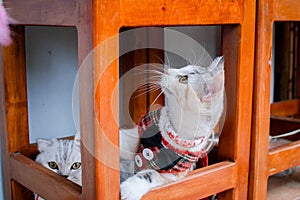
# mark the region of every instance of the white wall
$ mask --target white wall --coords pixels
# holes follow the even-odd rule
[[[220,56],[221,44],[221,26],[179,26],[177,27],[168,27],[168,29],[174,30],[182,33],[193,39],[205,49],[213,60],[216,56]],[[196,64],[192,62],[194,62],[202,59],[204,63],[206,63],[202,57],[201,58],[202,52],[198,52],[198,48],[192,44],[189,48],[187,54],[191,55],[187,57],[192,60],[188,60],[192,64]],[[177,56],[167,53],[166,56],[169,57],[164,60],[167,62],[170,60],[172,67],[181,67],[187,65],[186,61]],[[175,48],[182,48],[186,46],[185,41],[181,44],[181,42],[176,40],[176,38],[171,38],[178,36],[175,34],[168,34],[170,35],[165,35],[166,39],[165,37],[165,46],[168,46],[167,42],[172,43],[176,43]]]
[[[72,94],[73,84],[77,71],[77,33],[75,28],[71,27],[40,27],[29,26],[25,28],[26,48],[27,84],[29,121],[30,141],[35,142],[36,138],[64,137],[74,135],[76,131],[72,113]],[[0,200],[4,200],[4,195],[2,177],[2,166],[0,165]],[[0,156],[0,163],[2,162]]]
[[[27,88],[28,98],[29,120],[30,141],[35,142],[36,138],[64,137],[65,136],[74,135],[76,131],[72,114],[72,92],[74,80],[78,69],[77,60],[77,34],[75,28],[57,27],[32,27],[26,27],[26,53],[27,75]]]

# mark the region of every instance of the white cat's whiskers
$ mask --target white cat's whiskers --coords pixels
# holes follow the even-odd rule
[[[135,98],[142,96],[150,92],[158,91],[160,90],[160,86],[156,84],[151,84],[147,83],[146,85],[142,85],[138,90],[135,91],[139,94],[134,95]]]
[[[156,97],[148,108],[148,109],[152,107],[160,96],[164,93],[163,92],[161,89],[161,91]]]
[[[194,58],[192,63],[190,64],[196,65],[197,63],[197,59],[196,50],[194,48],[193,52]]]
[[[167,60],[167,64],[164,65],[164,71],[166,71],[166,69],[169,69],[171,65],[170,62],[169,58],[167,53],[164,54],[164,55]]]

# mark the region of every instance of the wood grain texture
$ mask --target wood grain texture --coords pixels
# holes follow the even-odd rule
[[[0,48],[0,129],[2,158],[2,170],[5,172],[9,172],[10,167],[9,164],[8,157],[9,153],[8,146],[8,134],[7,129],[6,112],[5,91],[4,69],[3,54],[3,48]],[[5,199],[9,199],[11,194],[11,187],[9,183],[10,183],[10,174],[8,173],[3,173],[3,182],[4,195]]]
[[[4,49],[4,67],[5,93],[6,115],[6,119],[7,135],[5,136],[7,139],[7,143],[8,151],[4,153],[6,157],[10,154],[14,152],[24,152],[28,151],[29,147],[29,139],[28,116],[27,98],[26,77],[25,48],[25,36],[24,27],[17,26],[12,29],[16,33],[16,37],[12,37],[16,41],[12,45]],[[11,181],[9,176],[5,179],[7,186],[11,185],[11,190],[7,191],[13,194],[8,193],[7,196],[10,198],[17,199],[21,197],[25,199],[29,199],[33,197],[30,191],[19,184],[13,181]],[[9,162],[9,168],[3,168],[8,171],[3,173],[9,173],[12,167]],[[7,161],[6,159],[3,160]]]
[[[225,1],[212,0],[208,1],[203,0],[179,1],[166,0],[160,1],[152,1],[144,0],[137,2],[133,0],[123,0],[120,4],[121,24],[127,26],[155,26],[166,25],[170,26],[175,25],[186,25],[209,24],[236,24],[240,23],[244,16],[244,7],[243,5],[245,1],[241,0]]]
[[[31,189],[32,191],[37,193],[47,199],[68,199],[70,200],[81,199],[81,187],[74,183],[55,173],[54,173],[35,162],[29,159],[21,154],[12,154],[9,159],[11,166],[11,178],[26,187]],[[20,199],[20,197],[18,196],[13,199]],[[27,181],[31,179],[33,181]]]
[[[8,140],[8,147],[10,153],[17,151],[22,152],[22,150],[27,150],[29,146],[29,140],[28,117],[27,99],[26,76],[25,49],[24,27],[16,27],[12,30],[17,34],[17,38],[14,36],[15,42],[10,46],[5,48],[4,53],[4,66],[5,88],[7,120],[7,129],[9,135]]]
[[[106,68],[107,64],[106,62],[110,61],[108,54],[118,57],[119,46],[119,39],[116,37],[112,45],[109,49],[97,49],[94,55],[94,76],[95,98],[94,96],[95,104],[95,146],[97,147],[95,150],[96,161],[95,165],[96,191],[96,199],[108,200],[109,199],[114,200],[119,198],[119,175],[118,168],[119,153],[118,149],[113,149],[114,147],[118,148],[118,134],[119,132],[117,122],[119,118],[114,118],[111,107],[111,95],[119,77],[118,60],[109,65],[109,68]],[[118,33],[120,28],[119,10],[120,6],[118,1],[93,1],[94,15],[94,47],[100,48],[99,45],[108,38]],[[103,158],[112,159],[112,162],[116,165],[115,168],[107,164],[107,162],[103,162]],[[120,112],[118,107],[119,103],[117,100],[114,104],[116,112]],[[102,73],[106,67],[105,75],[102,75]],[[109,53],[104,50],[109,50],[113,51]],[[107,146],[104,144],[112,144],[111,146]]]
[[[300,11],[299,2],[291,0],[274,0],[274,3],[272,3],[274,7],[274,16],[273,16],[275,21],[299,21],[300,19]],[[270,7],[271,9],[273,8],[271,7]]]
[[[81,0],[61,1],[57,0],[49,2],[38,0],[29,0],[25,1],[17,0],[5,1],[5,5],[8,9],[9,15],[16,20],[17,25],[63,26],[73,26],[77,28],[78,34],[78,63],[80,67],[85,58],[93,48],[93,37],[92,30],[93,26],[92,5],[92,0]],[[5,77],[5,94],[3,94],[7,99],[5,104],[8,109],[6,119],[8,126],[6,131],[2,132],[6,134],[7,140],[4,140],[5,145],[9,144],[9,152],[2,157],[9,157],[9,153],[16,151],[22,152],[26,155],[32,157],[36,154],[35,147],[28,144],[28,134],[23,131],[28,131],[27,124],[27,108],[25,66],[24,35],[24,27],[15,26],[23,31],[13,30],[14,41],[13,45],[4,50],[4,66],[6,66]],[[81,70],[79,77],[80,87],[80,108],[81,132],[82,146],[81,150],[82,154],[82,165],[83,171],[82,180],[83,184],[81,198],[86,199],[95,199],[94,158],[94,125],[93,121],[94,117],[93,94],[93,70],[85,71]],[[4,169],[7,176],[5,183],[5,188],[10,188],[10,171],[11,167],[9,162],[9,167]],[[16,187],[14,198],[19,199],[29,199],[20,194],[17,190],[21,190],[18,183],[13,183]],[[23,127],[19,134],[18,138],[13,138],[10,132],[21,130],[21,126]],[[10,189],[7,189],[6,200],[11,198]],[[22,180],[30,185],[32,179]],[[2,125],[5,120],[1,120],[1,127],[7,128]]]
[[[277,150],[269,152],[269,140],[270,118],[270,84],[271,72],[272,50],[272,33],[273,23],[276,21],[296,21],[300,20],[300,5],[294,1],[288,0],[259,0],[257,7],[256,43],[255,62],[254,90],[253,105],[253,120],[252,127],[251,150],[250,175],[249,178],[249,199],[259,200],[262,199],[266,199],[267,185],[268,176],[280,170],[298,163],[290,153],[292,153],[298,149],[298,143],[292,143],[285,147],[281,147],[277,152]]]
[[[183,199],[201,199],[211,195],[215,194],[216,191],[224,191],[229,189],[235,187],[235,184],[236,168],[234,163],[226,161],[227,162],[222,162],[200,169],[194,171],[184,179],[177,182],[160,187],[151,191],[141,199],[145,200],[158,199],[168,199],[172,200]],[[228,178],[222,178],[216,179],[216,176]]]
[[[286,117],[290,116],[299,115],[300,113],[300,100],[298,99],[291,99],[293,100],[288,100],[277,102],[271,104],[270,113],[273,116],[277,116],[277,117],[281,116]]]
[[[296,141],[280,147],[278,147],[270,150],[269,157],[268,171],[268,175],[272,175],[274,174],[293,167],[300,165],[300,158],[299,160],[300,154],[300,141]]]

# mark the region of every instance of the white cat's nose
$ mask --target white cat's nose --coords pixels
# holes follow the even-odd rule
[[[62,170],[62,171],[57,172],[60,173],[58,174],[66,178],[69,176],[69,173],[65,171]]]

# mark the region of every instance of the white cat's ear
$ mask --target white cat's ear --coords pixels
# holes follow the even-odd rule
[[[52,146],[53,146],[53,144],[58,140],[54,138],[52,139],[37,139],[38,151],[41,152],[45,151],[47,149]]]
[[[211,72],[214,74],[216,74],[223,71],[224,69],[224,57],[222,56],[218,56],[220,57],[216,57],[210,65],[210,67],[209,67]]]

